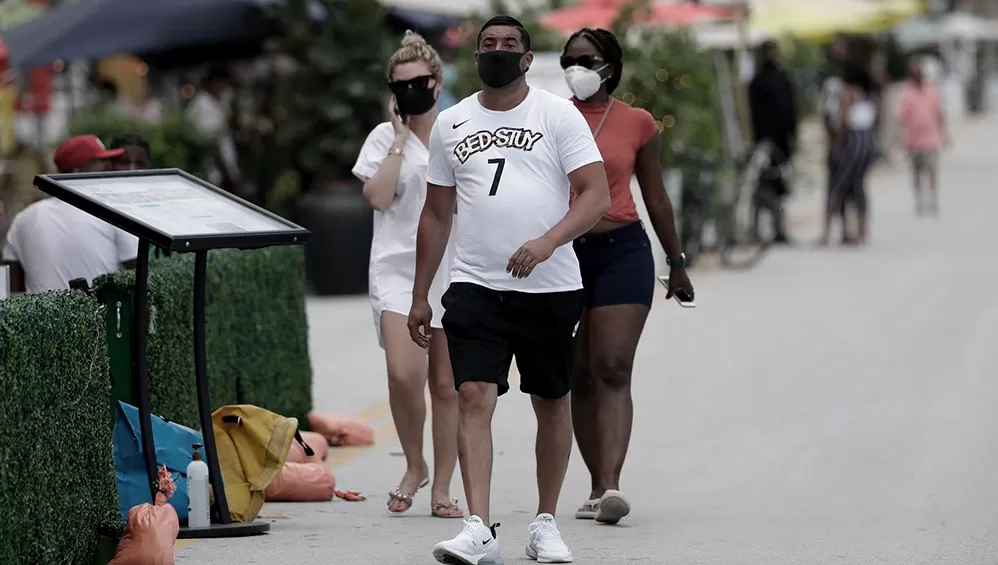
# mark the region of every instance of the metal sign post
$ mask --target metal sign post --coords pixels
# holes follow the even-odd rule
[[[209,527],[181,528],[178,537],[182,539],[229,537],[267,533],[271,524],[262,521],[246,523],[233,521],[229,509],[215,443],[208,386],[205,340],[205,314],[208,250],[229,248],[251,249],[280,245],[301,245],[311,235],[307,230],[263,209],[242,200],[188,173],[174,169],[142,171],[41,175],[35,177],[35,187],[139,238],[135,277],[133,339],[134,361],[132,379],[140,420],[141,444],[150,486],[150,500],[154,499],[157,488],[157,452],[152,430],[147,351],[151,312],[148,297],[149,258],[152,245],[178,253],[195,252],[193,323],[194,370],[205,457],[214,498],[213,521]]]
[[[9,276],[10,269],[9,265],[0,265],[0,300],[2,300],[10,297],[10,274]]]

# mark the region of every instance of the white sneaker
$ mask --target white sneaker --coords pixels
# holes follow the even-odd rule
[[[440,563],[471,565],[498,565],[503,563],[500,553],[499,543],[494,531],[500,524],[496,523],[491,528],[485,525],[479,517],[473,515],[464,521],[464,527],[461,533],[453,539],[436,544],[433,549],[433,557]]]
[[[528,528],[530,540],[526,548],[526,553],[528,557],[541,563],[573,563],[573,555],[562,539],[553,516],[549,514],[539,514]]]

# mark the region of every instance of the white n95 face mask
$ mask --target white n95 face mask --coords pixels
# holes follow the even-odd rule
[[[586,100],[596,94],[604,80],[599,74],[598,70],[586,69],[588,68],[576,65],[565,68],[565,77],[569,88],[577,99],[581,101]]]

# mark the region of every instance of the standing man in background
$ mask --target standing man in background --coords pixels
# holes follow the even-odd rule
[[[209,173],[209,181],[243,198],[252,199],[255,188],[244,180],[239,164],[237,149],[230,125],[231,109],[233,97],[233,73],[226,67],[218,63],[211,66],[201,81],[200,86],[195,95],[190,101],[185,111],[189,123],[200,133],[216,141],[217,149],[214,166]]]
[[[780,212],[776,220],[777,231],[774,242],[779,243],[788,243],[782,206],[789,190],[781,173],[781,169],[792,157],[797,135],[797,111],[793,86],[791,79],[779,63],[779,46],[774,40],[768,40],[761,46],[761,64],[758,72],[749,85],[749,104],[755,144],[767,141],[772,144],[769,169],[762,174],[761,182],[769,185],[780,200]]]
[[[949,141],[941,95],[937,86],[925,78],[920,59],[912,57],[909,63],[909,77],[902,90],[897,107],[896,116],[900,125],[904,146],[911,160],[915,201],[917,214],[938,213],[938,154],[944,145],[948,145]],[[927,181],[929,189],[928,201],[925,197],[923,181]]]

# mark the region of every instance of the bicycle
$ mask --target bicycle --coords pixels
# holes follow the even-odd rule
[[[739,177],[736,183],[729,184],[727,192],[735,191],[725,197],[718,223],[719,257],[722,267],[739,270],[745,270],[757,266],[773,243],[780,232],[783,213],[781,197],[777,188],[781,180],[787,176],[783,167],[773,166],[775,146],[765,139],[756,145],[739,166]]]
[[[680,241],[686,257],[687,266],[693,266],[704,251],[704,234],[706,227],[713,217],[713,199],[715,192],[715,172],[718,162],[714,154],[695,147],[686,148],[681,142],[675,141],[671,147],[678,168],[682,173],[681,207],[679,231]]]

